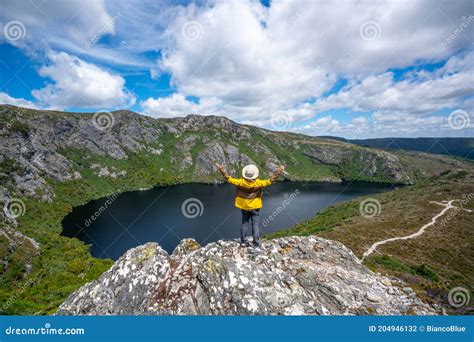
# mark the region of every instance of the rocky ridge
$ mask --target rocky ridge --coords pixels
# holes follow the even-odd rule
[[[183,118],[159,119],[144,116],[128,111],[117,111],[104,114],[105,123],[90,114],[33,110],[0,104],[0,136],[3,142],[0,146],[1,186],[11,189],[18,196],[32,197],[42,201],[51,202],[55,195],[50,186],[48,180],[63,182],[81,179],[85,173],[81,166],[85,159],[99,158],[108,162],[125,161],[137,155],[151,163],[161,162],[163,166],[159,171],[165,175],[174,175],[188,181],[212,182],[221,180],[212,162],[219,161],[227,166],[231,172],[236,172],[246,163],[255,163],[261,166],[264,174],[272,172],[278,164],[287,164],[287,171],[283,176],[290,180],[307,180],[339,182],[345,180],[373,180],[405,184],[415,183],[416,173],[408,163],[403,163],[397,155],[386,151],[360,147],[344,142],[289,133],[269,131],[255,127],[239,124],[224,117],[189,115]],[[111,165],[101,165],[97,173],[102,177],[116,178],[127,174],[127,170],[116,169]],[[439,172],[452,166],[453,161],[444,158]],[[77,151],[82,152],[80,156],[74,155]],[[350,168],[355,169],[350,173],[346,172]]]
[[[391,280],[370,271],[350,250],[340,243],[312,236],[308,237],[291,237],[265,241],[259,249],[241,247],[234,241],[219,241],[202,247],[192,239],[183,239],[170,256],[157,243],[148,243],[128,251],[106,272],[98,279],[87,284],[72,294],[59,308],[58,315],[233,315],[355,315],[362,314],[403,315],[407,314],[426,315],[436,314],[435,310],[419,300],[414,292],[393,285]]]

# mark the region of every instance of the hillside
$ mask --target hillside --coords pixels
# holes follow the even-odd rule
[[[474,223],[474,172],[471,166],[469,173],[465,170],[456,170],[437,178],[420,182],[416,185],[356,200],[336,204],[320,212],[313,218],[296,225],[292,228],[271,234],[267,238],[299,235],[306,236],[315,234],[322,237],[339,241],[348,247],[361,259],[375,243],[389,239],[408,236],[417,232],[424,226],[429,224],[421,235],[411,239],[390,241],[376,247],[374,252],[365,257],[364,263],[374,271],[403,280],[410,286],[427,302],[440,304],[451,314],[474,314],[473,300],[469,303],[469,296],[459,297],[465,304],[456,307],[449,304],[449,290],[460,287],[469,290],[474,282],[474,237],[472,230]],[[372,204],[378,205],[368,218],[361,215],[360,205],[365,199]],[[453,208],[447,208],[447,201],[452,201]]]
[[[274,132],[236,123],[223,117],[190,115],[184,118],[166,119],[154,119],[127,111],[117,111],[98,115],[50,111],[40,111],[2,105],[0,109],[0,174],[1,180],[0,195],[4,209],[0,217],[0,251],[1,263],[0,294],[1,312],[5,314],[45,314],[54,312],[67,296],[82,285],[97,278],[113,264],[110,260],[92,258],[86,245],[80,241],[61,236],[61,219],[75,206],[113,193],[181,182],[220,182],[220,178],[212,163],[219,160],[235,173],[245,164],[253,162],[260,166],[264,174],[268,174],[280,163],[287,166],[284,176],[287,180],[329,181],[334,182],[358,180],[406,184],[422,184],[440,178],[448,179],[454,170],[470,175],[471,165],[448,157],[412,152],[390,152],[357,146],[349,143],[288,133]]]

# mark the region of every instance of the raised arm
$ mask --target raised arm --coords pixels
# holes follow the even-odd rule
[[[283,172],[285,169],[286,168],[282,165],[278,167],[273,174],[269,179],[271,183],[274,183]]]
[[[285,168],[283,165],[280,165],[275,171],[270,178],[263,180],[257,180],[256,184],[255,185],[259,187],[266,187],[271,185],[275,183],[278,178],[283,172]]]
[[[216,163],[215,164],[215,165],[225,179],[228,180],[230,177],[226,170],[225,170],[224,166],[220,165],[222,164]]]

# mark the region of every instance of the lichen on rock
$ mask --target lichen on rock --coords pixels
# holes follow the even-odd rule
[[[261,248],[255,249],[241,246],[235,241],[220,241],[201,247],[194,239],[184,239],[170,256],[156,243],[148,243],[128,251],[106,272],[98,279],[85,285],[70,296],[60,307],[57,314],[62,315],[130,314],[135,315],[163,314],[180,315],[343,315],[370,314],[390,315],[417,314],[436,314],[435,310],[414,296],[407,294],[384,277],[372,272],[345,246],[337,242],[313,237],[288,237],[263,242]]]

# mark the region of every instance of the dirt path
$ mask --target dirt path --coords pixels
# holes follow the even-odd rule
[[[363,255],[362,260],[363,260],[368,256],[374,252],[380,246],[389,242],[400,240],[406,240],[414,238],[419,236],[423,234],[427,228],[435,224],[437,219],[444,215],[449,209],[455,208],[458,210],[463,210],[468,212],[472,211],[467,209],[453,205],[453,201],[454,202],[459,200],[455,199],[453,200],[438,202],[432,201],[429,203],[434,203],[445,207],[441,212],[434,216],[432,218],[430,222],[424,225],[416,232],[407,236],[395,237],[379,241],[373,244]]]

